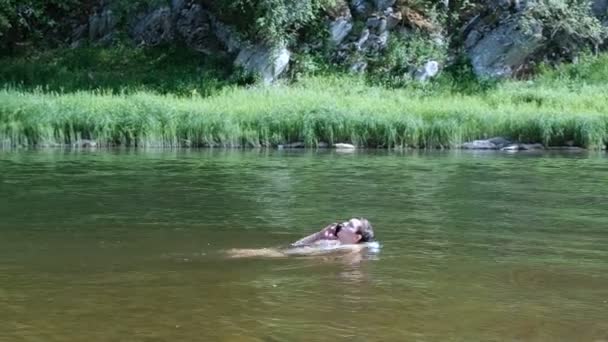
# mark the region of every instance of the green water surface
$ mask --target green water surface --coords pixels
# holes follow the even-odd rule
[[[599,153],[556,154],[433,152],[235,151],[219,150],[187,151],[76,151],[0,151],[0,341],[603,341],[608,340],[608,157]],[[282,246],[333,222],[354,216],[370,219],[382,248],[377,254],[365,253],[347,257],[294,257],[283,259],[227,259],[226,249]]]

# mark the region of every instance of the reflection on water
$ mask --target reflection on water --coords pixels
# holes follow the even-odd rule
[[[604,154],[519,154],[444,152],[360,152],[208,151],[25,151],[0,154],[0,341],[328,341],[463,341],[486,340],[547,341],[608,341],[608,245],[607,160]],[[270,248],[283,246],[330,223],[356,216],[370,218],[382,247],[379,252],[339,256],[227,259],[223,251],[233,248]]]

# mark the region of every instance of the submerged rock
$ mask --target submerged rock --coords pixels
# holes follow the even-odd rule
[[[357,148],[354,145],[346,143],[338,143],[334,144],[334,146],[336,149],[345,150],[353,150]]]
[[[577,152],[586,151],[586,149],[581,147],[575,146],[552,146],[547,148],[549,150],[567,151],[572,152]]]
[[[72,143],[72,147],[81,148],[92,148],[97,147],[97,142],[93,140],[85,139],[81,139]]]
[[[540,150],[544,150],[545,148],[542,144],[538,143],[528,144],[521,143],[517,143],[515,144],[511,144],[500,149],[503,151],[525,151]]]
[[[288,149],[293,148],[304,148],[305,146],[306,145],[302,142],[294,142],[292,143],[291,143],[279,145],[278,146],[279,149],[284,149],[284,148]]]

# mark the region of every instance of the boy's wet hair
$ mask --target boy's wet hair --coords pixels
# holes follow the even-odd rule
[[[361,243],[374,241],[374,234],[373,227],[367,219],[361,218],[353,218],[353,219],[338,225],[336,229],[336,236],[343,225],[347,225],[354,226],[357,234],[361,235],[361,239],[359,242]],[[354,223],[355,220],[361,223],[360,224]]]
[[[357,231],[362,237],[360,241],[361,242],[369,242],[374,241],[374,233],[373,228],[369,221],[367,219],[361,218],[358,220],[362,223],[361,224],[360,228],[359,226]]]

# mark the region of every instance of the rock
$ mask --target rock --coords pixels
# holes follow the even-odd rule
[[[37,147],[42,148],[54,148],[65,147],[65,145],[54,142],[44,142],[36,145]]]
[[[384,31],[384,32],[378,35],[374,34],[368,34],[367,38],[361,48],[365,50],[376,52],[386,48],[388,43],[389,33],[388,31]]]
[[[319,142],[316,147],[319,148],[328,148],[329,146],[329,144],[325,142]]]
[[[175,12],[179,12],[180,11],[186,7],[187,1],[185,0],[170,0],[171,10]]]
[[[89,17],[88,25],[89,41],[95,42],[113,33],[117,25],[117,21],[111,9],[102,9],[98,13],[94,14]]]
[[[591,4],[591,8],[592,12],[596,17],[600,18],[604,18],[608,16],[608,0],[593,0]]]
[[[97,147],[97,142],[93,140],[85,139],[81,139],[72,143],[72,146],[78,148],[92,148]]]
[[[428,61],[423,67],[418,69],[415,74],[414,78],[419,81],[424,82],[436,76],[439,72],[439,63],[436,61]]]
[[[153,11],[140,17],[132,27],[130,34],[133,40],[138,44],[142,44],[150,46],[154,46],[165,43],[171,42],[174,38],[174,32],[172,22],[171,8],[165,6],[156,9]]]
[[[387,47],[389,37],[389,33],[388,31],[384,31],[375,39],[378,49],[383,49]]]
[[[486,140],[475,140],[471,142],[467,142],[462,145],[462,148],[467,149],[489,149],[494,150],[498,149],[498,147],[490,142]]]
[[[208,14],[199,4],[194,4],[189,7],[181,9],[176,17],[175,26],[176,33],[181,37],[188,47],[200,52],[210,54],[219,50],[219,45],[217,40],[211,30],[211,25]]]
[[[235,53],[239,51],[245,44],[242,38],[238,32],[232,27],[221,22],[214,16],[208,13],[208,18],[213,32],[218,41],[222,43],[228,53]]]
[[[519,144],[514,144],[506,146],[500,149],[503,151],[519,151],[520,149]]]
[[[378,11],[383,11],[390,7],[391,7],[395,4],[396,0],[375,0],[373,1],[375,6]]]
[[[353,27],[352,23],[348,18],[344,17],[339,17],[330,23],[329,27],[330,35],[330,42],[335,45],[339,45],[348,35],[351,31]]]
[[[473,30],[468,34],[465,42],[465,46],[475,74],[480,77],[487,77],[496,78],[512,76],[514,72],[524,65],[529,59],[533,55],[543,46],[544,42],[542,34],[542,26],[538,24],[530,25],[530,32],[528,33],[521,29],[519,21],[514,19],[505,22],[499,23],[499,25],[482,35],[478,29]]]
[[[392,29],[402,22],[403,18],[401,12],[394,12],[393,14],[392,10],[390,14],[386,14],[387,18],[387,29],[391,30]]]
[[[369,11],[369,7],[367,1],[365,0],[352,0],[351,3],[351,7],[355,13],[359,14],[363,14]]]
[[[235,65],[241,66],[247,71],[260,76],[265,84],[271,84],[281,73],[287,69],[291,53],[286,47],[281,47],[275,49],[261,45],[251,45],[242,49],[237,56],[234,62]]]
[[[502,137],[494,137],[487,140],[494,144],[499,148],[501,148],[510,144],[512,142]]]
[[[494,138],[483,140],[476,140],[469,142],[464,143],[461,147],[464,149],[486,149],[497,150],[502,148],[511,143],[508,140],[501,137],[494,137]]]
[[[357,148],[354,145],[346,143],[338,143],[334,144],[334,146],[336,149],[345,150],[352,150]]]
[[[386,18],[382,17],[371,17],[367,19],[366,24],[367,28],[371,30],[377,34],[381,34],[387,30],[387,22]]]
[[[368,30],[367,28],[363,30],[359,38],[355,44],[356,49],[359,50],[363,49],[364,43],[365,45],[368,39],[369,39],[370,33],[369,28]]]
[[[349,69],[350,72],[353,73],[362,73],[366,70],[368,65],[367,62],[363,61],[358,61],[354,63],[353,63]]]
[[[302,142],[292,142],[294,143],[290,143],[282,145],[278,145],[279,148],[288,148],[286,149],[295,148],[304,148],[305,146],[306,145]]]
[[[82,41],[80,40],[84,39],[89,30],[89,29],[88,25],[84,24],[80,25],[79,25],[72,30],[72,35],[71,33],[70,41],[75,42]]]
[[[543,150],[545,149],[543,145],[539,143],[534,143],[532,144],[519,144],[521,150],[529,151],[532,150]]]
[[[539,150],[543,150],[545,149],[543,145],[539,143],[529,144],[520,143],[517,143],[513,144],[509,144],[509,145],[502,148],[500,149],[503,151],[528,151]]]
[[[546,148],[549,150],[567,151],[572,152],[578,152],[587,151],[584,148],[575,146],[553,146]]]

